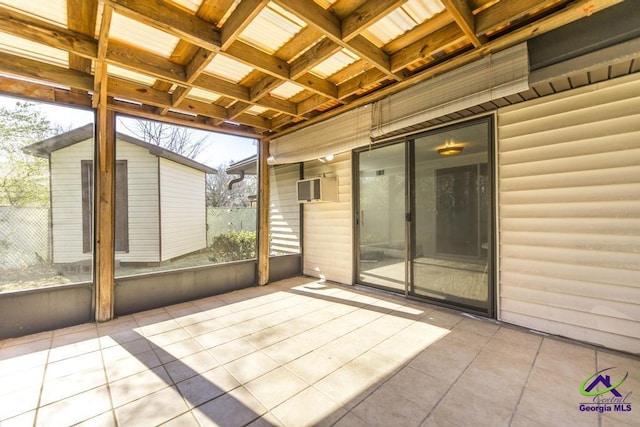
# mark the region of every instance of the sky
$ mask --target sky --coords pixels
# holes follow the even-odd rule
[[[257,153],[257,140],[218,133],[208,132],[209,136],[205,142],[206,147],[200,155],[194,160],[215,168],[223,163],[229,164],[249,157]],[[85,110],[63,107],[56,105],[28,101],[37,105],[38,109],[50,120],[52,124],[60,125],[64,129],[73,129],[84,125],[93,122],[93,112]],[[10,108],[21,99],[0,95],[0,107],[6,107]],[[194,129],[197,138],[203,131]],[[124,129],[117,129],[118,132],[129,133]]]

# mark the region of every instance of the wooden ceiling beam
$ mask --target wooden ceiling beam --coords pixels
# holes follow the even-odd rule
[[[340,99],[344,99],[372,85],[387,79],[387,76],[376,69],[373,69],[360,74],[338,85],[338,95]]]
[[[502,1],[492,6],[481,11],[476,17],[476,33],[480,35],[488,32],[496,28],[506,25],[511,22],[525,16],[533,11],[545,8],[558,3],[558,0],[520,0],[516,1]]]
[[[345,112],[376,101],[438,75],[443,74],[481,58],[488,54],[496,52],[527,40],[536,35],[540,35],[583,18],[587,9],[591,13],[596,13],[621,2],[624,0],[602,0],[596,3],[591,0],[577,0],[558,12],[518,29],[503,36],[487,42],[480,47],[460,54],[446,61],[411,76],[400,82],[396,82],[376,91],[358,98],[347,104],[322,113],[302,123],[296,124],[281,131],[274,135],[266,136],[267,140],[289,134],[307,126],[329,119]],[[275,118],[272,122],[272,128],[276,129],[277,124]]]
[[[140,22],[180,38],[190,43],[211,51],[219,51],[221,44],[221,33],[215,25],[187,12],[182,9],[164,1],[148,0],[103,0],[105,4],[113,7],[116,12]]]
[[[98,0],[67,0],[67,20],[69,29],[89,37],[93,37],[96,25],[97,16]],[[69,53],[69,67],[76,70],[88,73],[91,72],[92,63],[91,59],[77,55],[74,53]]]
[[[442,0],[442,2],[460,28],[475,47],[479,47],[485,40],[481,40],[476,34],[476,24],[474,15],[466,0]]]
[[[391,56],[392,69],[398,70],[404,68],[413,63],[427,58],[465,40],[466,36],[455,23],[451,23],[420,40],[410,45]]]
[[[93,76],[82,72],[61,67],[7,53],[3,53],[0,57],[0,71],[4,73],[55,85],[79,89],[86,91],[94,91],[93,81],[94,82]]]
[[[213,125],[214,120],[219,120],[202,116],[182,114],[171,111],[164,116],[158,116],[153,107],[126,102],[114,99],[109,102],[108,109],[118,113],[136,118],[144,118],[152,120],[157,120],[181,126],[187,126],[214,132],[251,138],[258,138],[261,136],[249,126],[235,126],[221,122],[221,125]]]
[[[342,40],[349,41],[361,33],[391,12],[404,4],[408,0],[371,0],[364,3],[349,15],[342,20]]]
[[[266,7],[270,0],[242,0],[223,25],[221,31],[221,49],[224,50],[231,46],[231,45],[241,33],[262,10]]]
[[[342,49],[343,48],[327,38],[325,38],[314,45],[304,53],[294,60],[290,65],[290,78],[295,80],[314,68],[317,64],[327,59]]]
[[[38,83],[6,77],[0,76],[0,93],[10,96],[14,96],[41,102],[60,104],[73,107],[86,108],[91,108],[91,97],[84,93],[77,93],[72,91]]]
[[[432,17],[426,21],[386,44],[383,48],[384,51],[394,53],[407,46],[422,39],[432,33],[455,21],[448,11],[444,10],[444,11]]]
[[[97,46],[97,52],[95,64],[94,79],[94,85],[92,105],[93,108],[98,108],[101,102],[106,102],[106,100],[101,100],[100,98],[105,91],[105,86],[102,80],[106,80],[108,76],[106,58],[108,49],[109,35],[113,12],[113,9],[109,6],[105,4],[103,11],[99,32]]]
[[[312,0],[272,0],[272,1],[300,18],[324,34],[335,43],[342,47],[350,50],[356,54],[372,63],[372,65],[384,72],[395,80],[402,80],[404,76],[399,74],[393,73],[390,69],[390,60],[387,54],[367,40],[363,37],[358,35],[349,41],[342,40],[342,24],[339,18],[320,6]]]
[[[72,30],[68,30],[27,15],[0,6],[0,27],[2,31],[23,38],[69,52],[71,52],[82,57],[93,59],[97,57],[98,46],[93,38]]]

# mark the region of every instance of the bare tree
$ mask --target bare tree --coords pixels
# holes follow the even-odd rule
[[[206,186],[206,190],[207,206],[218,207],[246,207],[250,205],[250,201],[249,196],[256,194],[256,180],[255,176],[248,175],[241,181],[235,183],[229,188],[229,182],[238,177],[237,175],[229,175],[226,171],[228,164],[224,163],[216,167],[218,173],[207,175]]]
[[[205,142],[208,136],[206,134],[201,136],[191,129],[177,126],[160,122],[138,119],[133,120],[120,120],[119,124],[132,133],[146,142],[160,146],[168,150],[186,157],[193,159],[203,151]]]

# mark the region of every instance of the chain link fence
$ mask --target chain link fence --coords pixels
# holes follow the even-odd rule
[[[42,264],[47,264],[51,262],[50,245],[49,208],[32,207],[0,206],[0,269],[20,269]]]
[[[256,208],[229,208],[207,207],[207,246],[211,245],[216,236],[223,234],[229,231],[256,231],[257,217],[257,213]]]

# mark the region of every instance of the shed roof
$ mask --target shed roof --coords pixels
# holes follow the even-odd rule
[[[38,1],[0,0],[0,93],[87,107],[96,106],[101,87],[111,110],[126,114],[247,136],[271,138],[381,98],[448,71],[616,5],[620,0],[259,0],[64,0]]]
[[[23,151],[38,157],[47,157],[53,152],[73,145],[80,142],[85,141],[94,137],[94,125],[90,123],[72,130],[37,142],[24,147]],[[210,174],[217,173],[217,170],[176,153],[165,149],[157,145],[148,143],[138,139],[122,133],[116,133],[116,139],[127,142],[145,149],[151,154],[198,170]]]
[[[238,175],[242,173],[249,175],[257,175],[257,162],[258,158],[256,154],[246,158],[238,161],[230,165],[226,170],[226,174]]]

